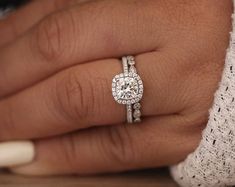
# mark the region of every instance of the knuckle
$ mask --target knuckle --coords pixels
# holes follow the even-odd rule
[[[101,152],[103,152],[110,161],[110,159],[118,165],[123,165],[127,166],[131,164],[137,160],[133,142],[133,140],[128,130],[128,128],[124,127],[120,127],[114,128],[116,127],[112,128],[106,128],[106,132],[104,132],[103,137],[101,133],[100,142],[100,146]]]
[[[59,58],[61,50],[61,45],[60,47],[61,41],[61,32],[62,27],[61,26],[61,22],[58,17],[53,15],[46,19],[42,22],[40,24],[38,27],[36,34],[36,40],[37,48],[39,53],[46,61],[50,62]]]
[[[82,73],[82,72],[78,74],[74,72],[68,72],[68,74],[61,84],[61,82],[57,82],[57,91],[58,98],[59,108],[61,108],[63,112],[73,120],[78,121],[88,122],[90,119],[91,121],[90,116],[95,114],[100,113],[101,108],[102,104],[103,96],[98,96],[103,93],[101,93],[103,89],[100,88],[102,84],[99,80],[100,79],[95,79],[87,72]]]
[[[73,28],[75,23],[74,22],[72,13],[68,10],[65,11],[51,15],[39,23],[38,27],[34,30],[32,37],[32,49],[35,49],[37,54],[44,60],[47,62],[58,62],[62,57],[62,59],[67,57],[71,54],[67,54],[72,50],[69,50],[71,46],[65,44],[71,41],[68,40],[74,36],[74,30]]]
[[[79,120],[82,121],[87,118],[89,114],[88,110],[91,110],[89,109],[92,105],[93,101],[92,102],[92,97],[90,98],[87,97],[87,92],[89,92],[89,90],[85,84],[81,79],[80,81],[80,77],[74,73],[69,73],[69,74],[63,81],[61,85],[60,81],[58,84],[56,93],[57,93],[58,102],[63,113],[71,119],[75,121]]]

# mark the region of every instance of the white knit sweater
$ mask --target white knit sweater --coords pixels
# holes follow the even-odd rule
[[[206,128],[203,132],[203,137],[198,147],[195,152],[189,155],[186,160],[178,165],[171,167],[171,172],[173,177],[181,187],[218,187],[235,186],[235,14],[233,14],[233,31],[231,34],[231,38],[230,45],[227,51],[225,66],[222,79],[220,83],[219,88],[215,94],[214,102],[213,106],[210,110],[210,117]]]

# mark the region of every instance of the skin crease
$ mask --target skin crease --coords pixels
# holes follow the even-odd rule
[[[159,167],[178,163],[197,147],[201,137],[201,133],[208,121],[208,111],[212,105],[214,95],[222,74],[231,25],[232,4],[231,0],[167,0],[145,0],[132,0],[66,1],[36,1],[17,11],[4,21],[0,21],[0,34],[4,36],[0,40],[0,88],[1,92],[0,109],[0,137],[1,141],[32,139],[35,143],[36,149],[36,157],[34,162],[22,167],[10,168],[13,172],[27,175],[82,174],[92,174],[123,171],[137,169]],[[111,93],[111,85],[112,77],[122,71],[118,58],[126,54],[136,55],[137,69],[144,82],[145,90],[142,102],[143,122],[134,126],[125,124],[125,107],[114,102]],[[29,16],[28,10],[35,12],[35,16]],[[46,10],[38,7],[49,7]]]

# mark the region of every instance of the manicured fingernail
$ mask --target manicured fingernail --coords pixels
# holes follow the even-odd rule
[[[0,143],[0,168],[7,167],[22,165],[27,164],[33,161],[35,155],[35,151],[33,142],[29,141],[17,141],[13,142],[8,142]]]

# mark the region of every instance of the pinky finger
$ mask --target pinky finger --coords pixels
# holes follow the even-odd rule
[[[149,119],[145,119],[145,123],[137,125],[124,125],[109,127],[101,127],[70,134],[55,138],[43,140],[35,142],[36,150],[36,158],[34,162],[28,165],[11,169],[12,171],[19,174],[30,175],[47,175],[70,174],[78,174],[82,175],[87,174],[94,174],[110,172],[119,172],[128,170],[149,168],[166,166],[176,163],[182,159],[196,147],[200,138],[200,129],[197,127],[191,127],[191,129],[187,129],[188,124],[184,124],[184,121],[181,116],[173,115],[175,116],[163,117],[158,117]]]

